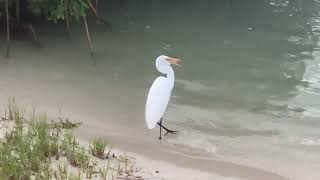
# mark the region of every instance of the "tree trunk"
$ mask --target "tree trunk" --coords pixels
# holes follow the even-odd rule
[[[97,10],[92,4],[90,0],[87,0],[87,4],[88,4],[91,10],[94,14],[97,19],[108,27],[111,27],[110,23],[103,17],[98,14]]]
[[[91,56],[93,56],[93,52],[91,43],[91,39],[90,34],[88,28],[87,19],[86,21],[86,17],[87,16],[83,15],[83,18],[86,31],[86,34],[88,45],[90,52]]]
[[[7,38],[7,42],[5,56],[7,59],[10,55],[10,32],[9,13],[8,0],[5,1],[6,17],[6,28]]]
[[[70,21],[69,8],[70,0],[66,0],[65,3],[65,10],[66,8],[65,13],[65,18],[66,26],[66,30],[69,36],[70,36]]]

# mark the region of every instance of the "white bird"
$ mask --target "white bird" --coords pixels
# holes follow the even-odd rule
[[[161,128],[165,129],[167,132],[165,135],[169,133],[177,133],[177,131],[173,131],[168,129],[162,125],[162,118],[165,112],[171,96],[171,92],[174,86],[174,82],[175,78],[173,68],[172,70],[171,64],[179,66],[178,62],[182,60],[162,55],[156,59],[156,66],[157,70],[161,73],[166,74],[166,77],[160,76],[156,78],[150,88],[146,103],[145,110],[145,118],[148,128],[151,129],[155,128],[158,124],[160,127],[160,134],[159,139],[161,139]]]

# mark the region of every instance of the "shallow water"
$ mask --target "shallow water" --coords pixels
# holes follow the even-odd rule
[[[191,1],[178,1],[171,3],[148,1],[128,1],[122,6],[121,11],[110,10],[106,13],[114,26],[113,31],[106,31],[102,25],[91,24],[97,65],[93,66],[87,48],[82,29],[75,26],[72,30],[72,42],[65,38],[62,28],[42,25],[40,34],[45,46],[42,50],[34,48],[26,41],[13,41],[11,59],[1,61],[0,74],[1,100],[5,101],[9,96],[15,96],[24,103],[57,114],[62,110],[63,115],[86,122],[83,129],[88,131],[79,133],[94,135],[99,134],[124,136],[117,144],[130,143],[134,145],[150,142],[156,143],[158,129],[148,131],[144,122],[144,105],[149,87],[158,74],[154,66],[154,60],[160,53],[183,59],[182,67],[176,68],[176,82],[169,108],[165,116],[165,124],[169,127],[180,130],[179,135],[167,136],[164,141],[176,147],[175,151],[183,154],[200,153],[203,157],[210,156],[226,160],[233,160],[295,178],[317,179],[320,160],[320,120],[320,42],[320,22],[319,5],[318,1],[290,1],[294,4],[279,0],[261,1],[206,1],[196,4]],[[114,3],[105,5],[110,8],[118,9],[120,4]]]

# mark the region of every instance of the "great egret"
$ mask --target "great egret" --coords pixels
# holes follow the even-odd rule
[[[148,128],[151,129],[155,128],[158,124],[160,127],[160,134],[159,139],[161,139],[161,128],[165,129],[167,132],[165,135],[169,133],[175,133],[179,132],[170,130],[162,125],[162,118],[164,114],[171,96],[171,92],[174,86],[174,82],[175,78],[173,68],[172,70],[171,64],[179,66],[178,62],[182,60],[162,55],[156,59],[156,66],[157,70],[161,73],[166,74],[166,77],[160,76],[156,78],[150,88],[146,103],[145,112],[145,118]]]

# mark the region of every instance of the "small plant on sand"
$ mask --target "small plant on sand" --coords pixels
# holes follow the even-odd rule
[[[89,161],[90,163],[90,159],[89,157],[86,153],[85,149],[83,147],[79,149],[76,155],[77,159],[79,163],[79,166],[82,168],[88,167]]]
[[[86,178],[91,179],[94,173],[94,167],[92,166],[88,166],[85,170]]]
[[[70,150],[67,154],[67,158],[71,165],[77,167],[85,168],[88,164],[89,162],[89,158],[87,154],[86,155],[85,151],[83,147],[79,149],[74,149]]]
[[[93,140],[93,143],[91,147],[91,151],[92,155],[93,155],[99,158],[104,159],[105,159],[105,153],[104,153],[106,148],[108,144],[106,140],[102,138],[97,138]]]
[[[76,175],[70,174],[68,178],[68,180],[81,180],[81,179],[80,175]]]
[[[5,117],[2,119],[11,120],[16,120],[23,119],[23,118],[25,111],[25,110],[21,108],[21,107],[16,104],[15,98],[10,98],[7,106],[5,110]]]
[[[67,131],[69,132],[66,132],[60,146],[60,150],[63,154],[68,160],[72,166],[77,167],[85,168],[89,162],[89,157],[86,152],[84,148],[85,147],[79,147],[79,143],[76,140],[71,131]]]
[[[120,165],[123,164],[123,166],[121,170],[121,172],[127,172],[128,170],[128,165],[130,162],[130,161],[127,155],[123,155],[125,156],[120,156],[117,158],[117,162],[118,161]]]
[[[58,169],[59,170],[54,173],[54,177],[57,179],[67,179],[68,175],[68,170],[67,165],[63,165],[59,164]]]
[[[99,171],[100,176],[103,180],[107,180],[108,170],[110,169],[106,168],[100,168]]]
[[[107,167],[101,168],[99,170],[100,178],[101,176],[102,180],[107,180],[108,174],[109,173],[111,169],[110,164],[110,160],[108,160]]]

